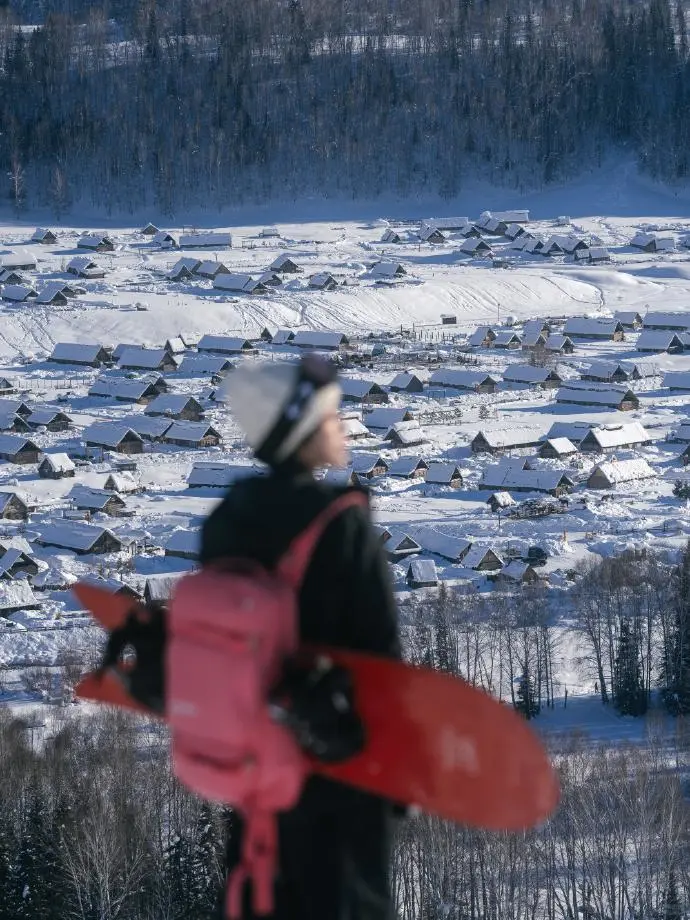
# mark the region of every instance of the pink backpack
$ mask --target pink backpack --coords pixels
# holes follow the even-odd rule
[[[292,543],[272,572],[248,560],[231,559],[181,578],[170,601],[166,666],[167,680],[167,715],[171,732],[175,774],[184,784],[203,797],[231,805],[245,816],[242,862],[229,877],[226,902],[228,917],[240,917],[243,885],[248,878],[253,881],[253,905],[258,914],[271,913],[277,846],[276,812],[292,808],[298,801],[308,770],[307,760],[290,732],[271,718],[267,695],[280,678],[284,660],[298,649],[298,593],[313,552],[326,526],[346,508],[368,503],[363,493],[350,491],[331,502]]]

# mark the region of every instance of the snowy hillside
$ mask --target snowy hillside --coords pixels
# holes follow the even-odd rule
[[[237,361],[293,360],[312,330],[344,335],[338,354],[346,386],[354,475],[369,483],[400,598],[408,607],[434,583],[491,597],[497,589],[519,592],[532,580],[548,591],[560,644],[554,692],[591,693],[593,682],[580,642],[571,631],[567,598],[578,565],[642,546],[667,552],[671,560],[690,535],[687,507],[673,495],[674,481],[683,477],[680,454],[690,438],[676,439],[690,399],[683,372],[690,371],[683,314],[690,300],[690,220],[679,217],[560,217],[557,198],[552,219],[525,221],[526,214],[475,213],[469,218],[433,217],[421,221],[381,219],[243,224],[196,231],[173,227],[51,228],[57,239],[38,243],[37,228],[7,223],[0,228],[0,425],[0,492],[18,495],[27,513],[0,523],[8,583],[31,588],[35,603],[0,587],[11,624],[0,640],[0,658],[6,667],[59,661],[67,646],[92,655],[97,637],[67,591],[71,582],[88,574],[118,579],[139,593],[194,565],[198,528],[228,483],[251,463],[232,420],[215,397],[222,378]],[[679,331],[646,327],[659,312],[681,312]],[[43,479],[43,460],[57,453],[73,469]],[[12,454],[23,439],[26,463]],[[652,351],[640,351],[646,336],[654,341]],[[593,446],[580,443],[594,427]]]

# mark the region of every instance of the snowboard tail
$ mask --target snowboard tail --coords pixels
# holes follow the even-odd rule
[[[462,680],[440,672],[366,654],[340,649],[304,649],[301,653],[307,660],[324,654],[352,674],[356,709],[366,729],[367,743],[363,751],[336,765],[307,758],[313,773],[404,804],[418,806],[422,811],[472,826],[500,830],[519,830],[539,824],[551,814],[559,800],[559,783],[538,736],[517,712]],[[77,697],[130,709],[143,714],[156,715],[127,693],[125,665],[86,675],[76,689]],[[119,627],[133,610],[144,609],[129,597],[117,595],[87,583],[80,583],[72,589],[81,603],[107,631]]]

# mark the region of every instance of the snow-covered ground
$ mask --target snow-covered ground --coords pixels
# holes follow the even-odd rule
[[[353,338],[355,355],[367,352],[369,332],[385,343],[385,354],[344,373],[386,386],[399,371],[409,369],[426,379],[438,365],[484,370],[500,379],[508,366],[528,362],[527,351],[466,348],[466,337],[481,323],[522,332],[524,320],[542,318],[557,326],[571,316],[610,316],[616,311],[686,311],[690,302],[690,252],[681,245],[690,228],[684,205],[675,217],[667,195],[658,211],[633,210],[626,199],[607,216],[595,209],[561,227],[557,215],[575,210],[576,193],[568,189],[550,198],[552,218],[528,223],[529,231],[540,236],[575,233],[610,250],[612,262],[598,266],[576,264],[570,257],[525,256],[504,237],[485,237],[505,267],[460,253],[462,238],[452,234],[444,243],[380,243],[387,227],[413,231],[419,223],[348,215],[348,220],[279,220],[279,237],[264,238],[259,231],[274,220],[262,212],[260,222],[213,227],[233,233],[232,249],[162,251],[135,227],[106,225],[116,250],[91,256],[107,273],[102,280],[77,280],[65,272],[83,230],[103,230],[104,226],[58,228],[56,245],[29,242],[35,226],[8,221],[0,226],[0,255],[25,249],[38,259],[37,268],[22,272],[38,289],[48,280],[72,281],[85,291],[62,306],[0,302],[0,375],[13,381],[16,391],[5,398],[65,411],[73,423],[67,432],[36,431],[25,435],[50,452],[78,453],[83,430],[94,421],[130,421],[145,408],[86,394],[97,376],[125,377],[125,371],[61,365],[47,360],[57,342],[161,345],[180,333],[188,342],[208,333],[240,335],[255,340],[261,358],[292,361],[296,349],[257,342],[263,328],[335,330]],[[632,384],[640,406],[631,413],[557,404],[553,391],[500,383],[496,393],[475,394],[438,386],[417,394],[388,393],[389,406],[409,408],[421,421],[423,444],[396,450],[379,433],[352,446],[359,453],[380,454],[388,462],[404,455],[453,462],[463,473],[461,490],[382,475],[371,482],[377,523],[403,532],[423,543],[425,528],[491,548],[504,563],[538,545],[550,555],[540,572],[557,592],[570,584],[572,571],[579,561],[645,545],[674,554],[690,535],[690,507],[672,496],[673,481],[683,477],[679,456],[683,446],[668,439],[686,416],[690,394],[662,387],[662,373]],[[79,556],[32,542],[73,508],[69,494],[76,483],[100,489],[120,456],[114,453],[77,467],[74,478],[38,479],[35,465],[0,464],[0,490],[24,494],[33,509],[27,522],[0,521],[0,544],[18,536],[27,540],[42,572],[49,568],[66,583],[90,573],[119,578],[142,590],[149,575],[187,570],[194,563],[162,554],[173,532],[195,530],[223,492],[215,489],[188,489],[185,482],[194,462],[249,463],[236,426],[221,405],[208,399],[210,379],[180,372],[163,375],[171,392],[192,395],[204,405],[206,421],[222,435],[222,446],[200,450],[147,442],[145,452],[135,458],[138,493],[124,496],[127,516],[92,515],[92,521],[107,527],[128,545],[123,553]],[[478,483],[487,466],[499,459],[471,452],[470,443],[476,432],[527,426],[543,437],[555,422],[578,422],[605,425],[641,421],[650,435],[651,445],[606,453],[579,453],[561,460],[536,460],[534,447],[508,452],[508,457],[529,459],[534,469],[563,470],[576,486],[558,514],[519,519],[491,513]],[[13,624],[0,631],[0,666],[55,663],[67,650],[90,655],[98,637],[67,590],[36,590],[41,607],[8,615]],[[210,280],[169,281],[165,276],[181,256],[222,261],[230,271],[260,276],[279,255],[288,253],[303,270],[258,296],[215,291]],[[571,727],[597,721],[590,680],[577,665],[583,650],[573,641],[564,642],[556,686],[569,688],[573,702],[545,718]],[[553,365],[563,378],[575,378],[593,360],[640,360],[635,344],[638,333],[627,330],[624,342],[577,340],[574,354],[560,356]],[[602,491],[586,488],[586,477],[598,461],[645,458],[655,476]],[[435,560],[441,579],[489,592],[495,589],[485,575],[424,551]],[[676,242],[672,252],[641,253],[628,245],[639,229],[654,229]],[[379,284],[368,272],[378,259],[399,261],[408,273],[395,283]],[[661,370],[690,370],[690,352],[652,356]],[[339,285],[330,293],[309,289],[308,278],[318,272],[331,272]],[[409,596],[405,581],[409,559],[392,566],[400,595]],[[454,314],[457,325],[441,326],[441,314]],[[478,364],[460,364],[469,354]],[[232,362],[258,358],[232,356]],[[536,496],[513,494],[518,501]]]

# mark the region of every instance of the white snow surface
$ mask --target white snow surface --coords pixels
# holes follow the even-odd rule
[[[21,537],[41,567],[33,590],[42,608],[13,615],[0,633],[0,667],[53,662],[64,648],[89,652],[99,635],[64,586],[90,573],[119,578],[142,591],[148,576],[175,576],[194,567],[193,561],[162,555],[173,532],[194,534],[223,494],[221,487],[252,463],[237,426],[221,404],[211,401],[211,373],[224,363],[187,349],[180,372],[163,374],[169,394],[195,397],[205,408],[204,420],[222,435],[222,446],[196,450],[146,440],[143,453],[132,457],[96,450],[88,463],[79,459],[85,429],[104,423],[121,432],[146,408],[117,400],[118,384],[104,397],[87,395],[97,376],[116,381],[128,379],[125,370],[59,364],[46,360],[59,342],[115,346],[124,342],[155,349],[180,336],[187,345],[209,335],[252,339],[259,356],[231,355],[230,364],[261,359],[293,361],[300,350],[288,345],[266,346],[257,339],[263,329],[346,334],[365,358],[363,367],[347,369],[347,378],[381,385],[388,393],[384,424],[356,445],[358,454],[391,462],[404,458],[451,464],[462,470],[462,488],[393,476],[378,477],[370,483],[376,522],[415,539],[424,547],[417,558],[433,559],[442,582],[472,582],[481,592],[494,590],[485,573],[472,571],[433,550],[453,555],[467,545],[493,550],[506,564],[537,544],[551,554],[539,574],[548,577],[558,597],[577,561],[642,545],[674,555],[690,536],[690,508],[671,496],[674,480],[686,478],[679,457],[684,445],[669,438],[690,420],[690,393],[662,386],[662,373],[690,373],[690,352],[654,355],[659,374],[626,382],[641,402],[634,412],[555,403],[555,390],[499,382],[493,395],[427,385],[423,393],[391,392],[388,386],[399,374],[414,374],[426,382],[437,367],[427,359],[443,358],[442,368],[476,372],[501,382],[507,367],[528,364],[529,351],[466,347],[467,337],[481,324],[522,334],[524,320],[549,320],[556,335],[571,316],[610,320],[617,311],[684,313],[690,304],[690,251],[678,245],[671,251],[644,254],[628,244],[639,230],[679,240],[690,232],[687,202],[624,171],[603,184],[597,179],[535,195],[533,201],[473,193],[465,203],[333,203],[330,217],[327,204],[253,209],[229,216],[190,215],[182,229],[152,214],[147,217],[176,238],[190,227],[232,235],[232,248],[162,250],[140,234],[141,218],[127,225],[102,217],[55,228],[44,214],[39,222],[60,232],[55,246],[30,242],[38,220],[0,222],[0,251],[28,250],[39,261],[36,269],[23,272],[31,286],[69,280],[83,290],[62,306],[0,301],[0,376],[14,382],[13,414],[22,400],[32,408],[60,409],[73,420],[67,432],[33,431],[30,438],[47,454],[68,454],[78,463],[73,478],[39,479],[36,464],[0,464],[0,490],[26,495],[32,508],[28,522],[0,520],[0,548]],[[469,444],[478,431],[536,431],[542,438],[557,424],[556,437],[570,436],[574,425],[596,427],[627,423],[643,425],[652,443],[577,454],[558,460],[539,459],[533,446],[508,452],[548,478],[561,469],[576,484],[561,513],[532,519],[492,514],[478,485],[485,470],[502,457],[472,453]],[[556,215],[577,214],[567,232],[609,249],[612,263],[596,266],[578,264],[570,256],[543,257],[512,250],[508,238],[488,237],[494,255],[509,263],[506,269],[461,253],[462,237],[448,229],[445,244],[425,244],[410,238],[422,218],[465,212],[475,221],[484,207],[529,207],[536,217],[526,228],[545,239],[557,232]],[[48,527],[62,527],[78,515],[68,495],[75,485],[96,490],[128,459],[136,463],[137,492],[127,495],[123,516],[92,515],[91,524],[114,532],[126,545],[122,553],[86,557],[33,542]],[[221,260],[232,273],[259,276],[286,253],[303,269],[260,296],[217,291],[206,278],[173,283],[165,277],[181,256]],[[637,332],[626,329],[624,342],[576,340],[574,355],[557,355],[559,373],[575,380],[594,361],[638,361]],[[103,279],[77,279],[65,272],[83,233],[104,227],[116,250],[92,258],[107,273]],[[586,480],[597,463],[623,462],[645,460],[655,476],[616,485],[615,495],[587,489]],[[573,696],[591,694],[591,681],[579,664],[584,650],[564,622],[558,680]],[[425,443],[398,451],[381,440],[403,409],[411,409],[423,428]],[[407,274],[397,279],[366,276],[378,260],[402,264]],[[410,335],[382,340],[387,354],[374,358],[367,334],[400,331],[401,325]],[[567,722],[597,722],[589,703],[569,704]],[[332,293],[308,288],[309,276],[330,272],[339,284]],[[403,580],[410,561],[403,560],[391,569],[402,599],[411,595]],[[402,244],[380,242],[387,228],[401,229]],[[261,228],[277,223],[281,237],[260,237]],[[373,427],[358,405],[352,418]],[[328,347],[338,338],[334,335],[315,338]],[[441,325],[441,314],[457,318],[454,325]],[[538,495],[514,493],[517,503]]]

